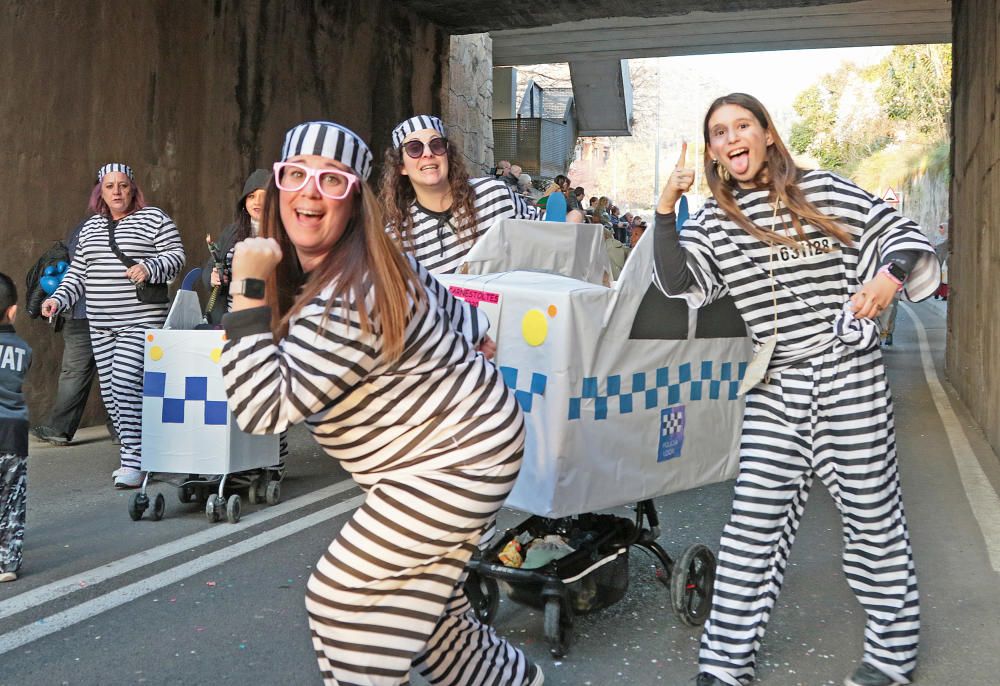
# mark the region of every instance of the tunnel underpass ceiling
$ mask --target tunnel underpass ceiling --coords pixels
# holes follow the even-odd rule
[[[412,10],[454,33],[491,32],[494,66],[738,52],[769,50],[951,42],[951,0],[864,0],[849,2],[842,0],[550,0],[538,4],[517,0],[398,0]]]
[[[547,0],[543,2],[531,2],[527,0],[396,0],[399,4],[454,33],[473,33],[544,27],[580,20],[620,17],[648,18],[681,15],[696,11],[719,12],[803,7],[836,4],[842,4],[844,0]]]

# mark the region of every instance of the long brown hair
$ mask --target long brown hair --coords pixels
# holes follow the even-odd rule
[[[775,232],[764,230],[752,222],[741,210],[733,194],[738,187],[736,179],[725,180],[720,176],[719,167],[722,163],[715,163],[710,154],[710,138],[709,123],[714,111],[725,105],[735,105],[750,111],[766,132],[770,132],[773,143],[767,147],[767,158],[753,182],[762,189],[771,189],[771,203],[779,202],[789,209],[792,222],[799,240],[806,240],[802,221],[809,223],[821,232],[845,245],[852,244],[851,235],[833,219],[823,213],[810,202],[797,184],[800,171],[780,137],[768,112],[760,101],[746,93],[732,93],[714,100],[704,117],[703,130],[705,144],[704,159],[704,171],[706,180],[716,201],[726,216],[756,238],[766,243],[779,243],[798,248],[798,241]]]
[[[376,197],[366,182],[359,182],[359,194],[355,196],[351,215],[342,234],[322,263],[308,275],[303,274],[295,250],[281,221],[278,190],[273,178],[268,182],[262,218],[262,236],[276,239],[282,249],[282,260],[267,281],[268,303],[272,311],[272,330],[276,338],[284,338],[288,332],[290,318],[332,283],[333,291],[324,313],[329,317],[333,302],[340,299],[346,311],[352,304],[358,311],[362,332],[379,335],[383,353],[389,361],[397,360],[404,350],[405,335],[412,304],[422,302],[426,296],[423,287],[407,259],[387,235]],[[373,288],[373,305],[370,311],[366,300],[369,288]]]
[[[410,208],[416,200],[416,193],[408,177],[402,174],[403,154],[402,148],[389,147],[385,152],[379,197],[387,223],[399,244],[407,251],[413,251],[413,220]],[[451,205],[452,222],[460,242],[473,241],[476,234],[477,222],[474,191],[469,182],[469,175],[464,162],[450,139],[447,143],[448,175],[449,188],[452,200]]]

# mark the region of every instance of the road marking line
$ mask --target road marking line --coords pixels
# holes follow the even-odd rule
[[[198,532],[72,576],[55,581],[14,596],[0,603],[0,619],[16,614],[142,567],[271,520],[349,490],[356,487],[356,482],[348,479],[247,515],[236,524],[222,523]]]
[[[250,552],[324,522],[359,506],[366,497],[362,494],[342,502],[229,546],[215,551],[100,596],[0,636],[0,656],[20,647],[141,597]]]
[[[948,397],[939,380],[933,360],[926,331],[920,319],[912,308],[900,303],[913,322],[920,342],[920,349],[924,372],[933,399],[944,426],[968,501],[985,542],[993,570],[1000,573],[1000,498],[988,479],[966,436]]]

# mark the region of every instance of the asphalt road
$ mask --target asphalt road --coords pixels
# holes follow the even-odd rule
[[[118,460],[101,428],[82,431],[80,443],[63,449],[32,442],[25,563],[20,580],[0,587],[0,685],[97,684],[319,684],[303,607],[304,586],[314,563],[358,501],[359,492],[332,460],[321,453],[303,431],[292,432],[292,459],[279,506],[248,506],[240,524],[208,524],[198,504],[181,505],[172,486],[156,486],[168,499],[164,520],[131,522],[126,511],[127,494],[112,489],[109,475]],[[885,352],[894,394],[904,493],[921,583],[923,614],[922,648],[918,685],[1000,684],[1000,587],[998,583],[1000,462],[947,384],[935,395],[922,363],[918,328],[908,312],[900,312],[894,346]],[[548,656],[540,613],[504,599],[494,625],[538,661],[552,686],[693,684],[699,631],[682,625],[671,611],[667,590],[656,578],[654,562],[639,550],[630,555],[630,588],[622,601],[604,611],[578,619],[571,652],[559,661]],[[759,658],[758,684],[776,686],[839,684],[860,656],[864,618],[840,572],[840,525],[832,502],[817,482],[791,558],[789,573]],[[658,498],[663,546],[674,556],[695,541],[715,547],[730,506],[731,482]],[[932,369],[943,382],[944,306],[930,302],[911,306],[925,332]],[[504,510],[501,525],[515,525],[524,515]]]

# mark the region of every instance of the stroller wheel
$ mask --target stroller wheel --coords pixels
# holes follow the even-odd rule
[[[153,500],[153,509],[151,514],[153,521],[158,521],[163,518],[165,510],[165,499],[162,493],[157,493]]]
[[[572,617],[571,610],[560,597],[552,596],[547,599],[544,608],[544,635],[549,644],[550,654],[555,658],[562,658],[568,652],[572,637]]]
[[[129,498],[127,506],[129,515],[132,521],[138,521],[143,515],[148,506],[148,497],[144,495],[140,490],[132,493]]]
[[[480,575],[477,571],[470,570],[464,585],[466,595],[478,620],[484,624],[490,624],[495,619],[499,603],[499,585],[495,578]]]
[[[701,626],[707,618],[710,609],[715,577],[716,561],[713,553],[706,545],[695,544],[688,547],[674,566],[670,585],[672,606],[682,622],[689,626]]]

